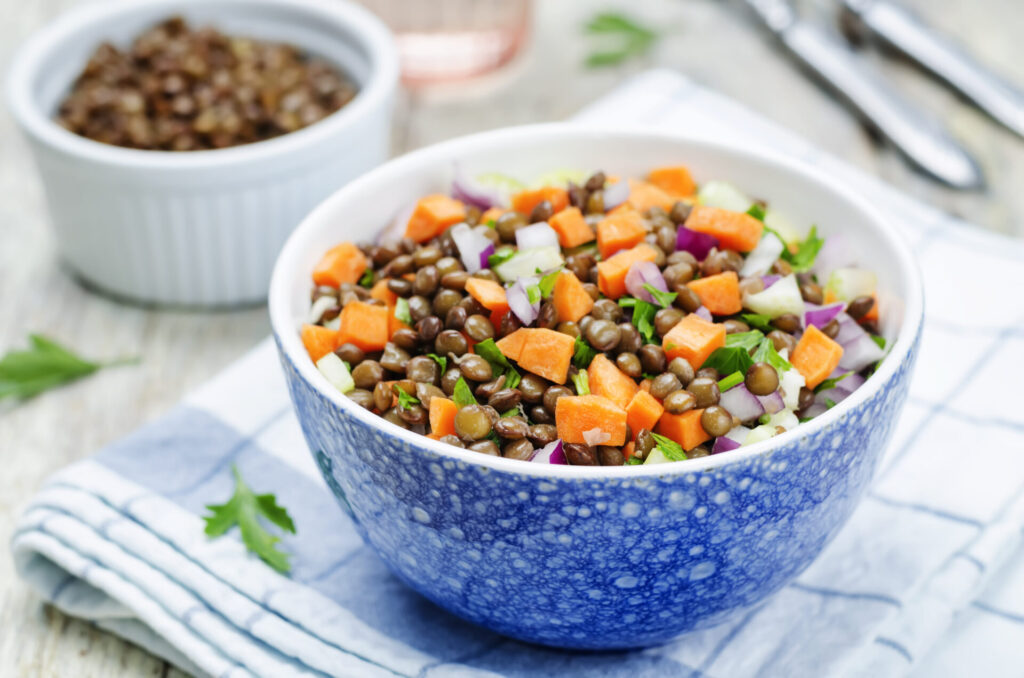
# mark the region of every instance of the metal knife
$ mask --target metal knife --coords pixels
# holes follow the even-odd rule
[[[942,37],[910,11],[888,0],[842,0],[846,7],[872,32],[955,88],[1002,124],[1019,135],[1024,136],[1024,93],[980,64],[952,42]]]
[[[929,174],[956,188],[978,188],[984,184],[982,173],[976,162],[942,127],[937,120],[906,101],[869,70],[844,43],[811,24],[800,20],[789,0],[746,0],[766,26],[777,36],[784,46],[808,68],[831,86],[913,162]]]

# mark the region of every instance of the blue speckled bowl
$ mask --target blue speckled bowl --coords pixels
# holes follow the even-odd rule
[[[917,350],[922,313],[922,293],[912,257],[881,216],[821,173],[778,158],[689,138],[547,125],[501,130],[447,142],[396,159],[343,188],[312,213],[289,240],[278,261],[270,291],[271,317],[293,401],[306,437],[326,481],[382,559],[406,583],[442,607],[466,619],[516,638],[552,646],[597,649],[647,646],[721,621],[760,603],[806,568],[846,521],[868,485],[904,401]],[[574,467],[531,464],[456,449],[400,429],[351,403],[324,381],[306,355],[296,332],[309,307],[310,271],[323,250],[341,240],[369,240],[415,196],[447,190],[455,159],[471,174],[498,170],[524,178],[562,167],[597,168],[619,175],[639,174],[658,164],[686,163],[699,181],[726,178],[754,196],[765,198],[798,224],[817,223],[826,236],[841,230],[862,261],[879,273],[881,326],[893,349],[880,368],[854,395],[820,417],[774,439],[717,456],[649,467]]]

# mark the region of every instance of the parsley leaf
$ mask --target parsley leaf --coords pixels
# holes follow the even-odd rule
[[[415,397],[407,393],[396,384],[391,387],[396,395],[397,394],[399,407],[403,409],[408,409],[415,405],[419,405],[420,401]]]
[[[108,363],[89,361],[77,356],[65,347],[42,335],[33,334],[29,336],[30,346],[29,350],[11,351],[0,358],[0,400],[10,396],[21,400],[33,397],[49,389],[87,376],[104,367],[136,363],[137,359],[133,358],[113,361]]]
[[[765,217],[766,213],[765,207],[759,203],[753,203],[746,213],[751,216],[763,222]]]
[[[644,463],[639,457],[632,456],[625,461],[625,465],[640,465]]]
[[[735,372],[746,373],[754,363],[747,348],[736,346],[731,347],[727,346],[716,349],[700,367],[713,367],[721,374],[731,374]]]
[[[394,313],[394,317],[408,325],[412,325],[412,320],[408,302],[408,300],[402,297],[399,297],[396,302]]]
[[[452,398],[456,405],[460,408],[478,403],[464,378],[460,376],[454,388]]]
[[[560,267],[543,276],[537,284],[543,298],[547,298],[551,296],[558,276],[561,272],[562,269]]]
[[[872,340],[879,348],[884,350],[886,346],[886,339],[879,335],[870,335]]]
[[[503,371],[506,376],[505,388],[515,388],[519,385],[521,378],[519,374],[500,350],[497,346],[493,338],[489,338],[474,345],[474,352],[484,358],[492,366],[492,378],[497,378]]]
[[[447,358],[433,353],[427,354],[427,356],[434,360],[439,366],[442,374],[446,371],[447,362]]]
[[[810,269],[813,265],[817,255],[824,243],[824,239],[819,237],[818,238],[816,226],[812,226],[806,239],[799,244],[796,252],[790,252],[788,248],[783,249],[781,257],[789,263],[795,272],[804,272]]]
[[[493,268],[508,260],[516,254],[516,248],[509,246],[504,246],[496,250],[496,252],[488,257],[488,262],[490,267]]]
[[[821,382],[814,390],[817,393],[834,388],[838,383],[853,373],[851,372],[847,372],[840,376],[833,378],[829,378]]]
[[[358,284],[366,288],[371,288],[374,283],[374,272],[372,267],[368,267],[359,280]]]
[[[589,67],[595,67],[616,65],[630,58],[640,56],[646,53],[657,39],[657,33],[636,23],[621,14],[608,12],[598,14],[586,24],[585,29],[589,34],[612,38],[614,45],[608,49],[595,51],[588,55],[585,63]]]
[[[721,392],[724,392],[744,381],[744,377],[743,373],[737,371],[732,373],[725,377],[719,380],[718,384]]]
[[[775,329],[771,324],[772,317],[765,314],[745,313],[740,316],[747,324],[763,332],[769,332]]]
[[[764,334],[757,330],[752,330],[747,332],[728,334],[725,342],[726,347],[735,347],[742,348],[748,351],[759,346],[764,338]]]
[[[651,433],[656,443],[656,447],[661,450],[665,457],[673,461],[678,461],[687,460],[687,455],[679,443],[659,434]]]
[[[835,407],[837,403],[833,400],[829,398],[825,398],[825,403],[828,409]]]
[[[496,226],[496,219],[491,218],[493,219],[488,219],[485,223],[486,226],[491,228],[495,228]]]
[[[758,418],[758,423],[762,425],[766,425],[770,423],[772,414],[765,413]]]
[[[678,294],[673,292],[668,292],[660,290],[648,283],[644,283],[643,289],[650,293],[657,303],[663,308],[671,307]]]
[[[575,338],[575,348],[572,363],[578,368],[583,369],[587,368],[595,356],[597,355],[598,351],[589,345],[580,335]]]
[[[206,522],[205,534],[211,537],[220,537],[236,524],[240,529],[242,540],[248,550],[256,555],[278,572],[286,573],[290,570],[289,555],[275,548],[280,538],[269,533],[260,521],[261,516],[284,531],[295,534],[296,528],[286,509],[277,504],[274,494],[255,494],[243,480],[237,467],[231,466],[235,482],[234,494],[227,503],[219,505],[206,505],[211,514],[203,517]]]
[[[519,404],[512,408],[500,414],[500,418],[506,418],[516,416],[525,416],[525,413],[522,404]]]
[[[791,369],[792,365],[777,352],[772,341],[764,337],[751,359],[755,362],[766,362],[778,371],[782,372]]]
[[[526,288],[529,304],[536,304],[541,301],[542,295],[541,290],[538,285],[530,285]]]
[[[590,395],[589,381],[589,377],[586,370],[579,370],[570,379],[575,387],[577,395]]]
[[[632,316],[632,323],[640,333],[644,339],[645,343],[654,343],[655,328],[653,322],[653,320],[658,310],[657,306],[648,302],[632,297],[621,297],[618,302],[621,307],[633,309]]]

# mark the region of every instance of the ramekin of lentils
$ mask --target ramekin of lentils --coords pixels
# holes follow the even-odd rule
[[[300,338],[321,374],[349,399],[395,425],[460,448],[534,463],[611,466],[665,463],[723,453],[779,435],[832,408],[864,383],[884,358],[886,341],[878,333],[878,300],[873,272],[843,264],[846,255],[812,229],[803,234],[763,202],[751,200],[729,183],[714,181],[698,187],[685,166],[657,167],[641,178],[559,172],[529,188],[496,174],[472,179],[457,175],[449,194],[424,195],[374,244],[341,243],[326,252],[312,272],[311,308]]]
[[[356,94],[355,84],[336,67],[321,59],[304,54],[295,46],[226,35],[208,25],[194,30],[180,17],[171,17],[144,31],[124,51],[105,41],[95,50],[58,109],[57,122],[71,132],[103,143],[146,150],[184,151],[217,149],[265,140],[309,126],[346,105]]]

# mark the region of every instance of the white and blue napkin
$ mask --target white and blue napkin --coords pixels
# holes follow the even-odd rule
[[[622,653],[571,653],[525,645],[462,622],[404,587],[360,540],[320,479],[291,410],[273,345],[267,340],[156,423],[55,475],[35,497],[20,520],[12,545],[19,573],[48,603],[128,639],[198,676],[289,676],[682,676],[1019,676],[1024,665],[1024,254],[1024,244],[981,231],[896,192],[740,106],[669,71],[651,71],[636,78],[579,114],[578,122],[686,129],[795,156],[841,178],[892,216],[918,256],[928,294],[923,345],[909,400],[877,480],[847,526],[809,569],[762,607],[730,623],[651,649]],[[294,566],[290,576],[281,576],[247,553],[235,535],[211,541],[203,535],[204,504],[226,501],[232,491],[233,463],[257,492],[273,492],[294,517],[299,533],[283,540]]]

